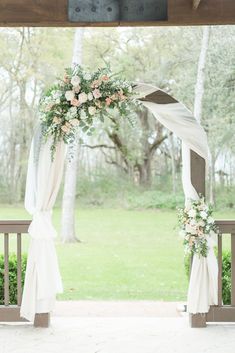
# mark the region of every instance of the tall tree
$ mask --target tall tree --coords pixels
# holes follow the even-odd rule
[[[77,174],[78,164],[79,148],[77,139],[70,147],[73,157],[70,161],[67,161],[66,168],[64,186],[63,200],[62,205],[62,211],[61,238],[63,242],[75,242],[79,240],[76,236],[75,223],[75,214],[76,192]],[[84,28],[77,28],[75,31],[72,64],[82,64],[82,52],[83,44]]]

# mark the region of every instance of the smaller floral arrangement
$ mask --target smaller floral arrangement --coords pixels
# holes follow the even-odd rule
[[[74,67],[65,69],[65,76],[61,79],[45,93],[40,102],[40,115],[43,137],[53,136],[52,155],[58,141],[62,140],[66,143],[72,143],[76,137],[76,132],[79,128],[86,134],[91,135],[94,131],[94,120],[97,118],[104,122],[104,117],[110,109],[117,109],[120,116],[126,116],[128,119],[128,103],[133,99],[133,85],[129,82],[121,79],[116,75],[112,74],[108,67],[103,68],[91,73],[87,71],[79,65],[75,65]]]
[[[209,239],[218,234],[218,230],[214,220],[212,216],[213,210],[211,205],[208,206],[205,202],[204,197],[201,197],[197,200],[193,201],[191,200],[185,208],[179,210],[179,216],[178,214],[180,229],[180,235],[185,240],[183,241],[185,248],[185,254],[191,254],[189,255],[197,254],[200,256],[207,257],[209,249],[208,243]]]

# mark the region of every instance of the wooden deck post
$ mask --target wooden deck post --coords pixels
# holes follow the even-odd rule
[[[192,184],[198,193],[205,196],[205,160],[201,157],[195,152],[191,150],[190,154],[191,180]],[[206,314],[196,314],[194,315],[190,314],[189,316],[190,322],[190,326],[194,328],[205,327],[206,325]]]

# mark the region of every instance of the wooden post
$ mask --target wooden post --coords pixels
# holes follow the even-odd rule
[[[50,314],[48,313],[43,313],[41,314],[37,314],[35,315],[34,326],[35,327],[48,328],[50,324]]]
[[[201,157],[195,152],[191,150],[190,155],[190,160],[191,180],[192,184],[197,192],[202,195],[205,196],[205,160]],[[190,314],[190,326],[194,328],[205,327],[206,325],[206,314]]]

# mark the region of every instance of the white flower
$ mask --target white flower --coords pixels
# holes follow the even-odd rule
[[[93,92],[93,95],[95,99],[97,99],[101,97],[101,93],[99,89],[95,89]]]
[[[72,119],[68,122],[73,126],[78,126],[79,124],[79,120],[74,118],[75,119]]]
[[[79,102],[82,103],[88,102],[87,101],[88,97],[86,93],[83,92],[79,94]]]
[[[86,80],[90,80],[91,79],[91,75],[89,73],[85,73],[84,76],[85,81]]]
[[[93,95],[90,91],[88,94],[88,100],[91,101],[93,100]]]
[[[204,211],[202,211],[201,210],[200,215],[202,219],[206,219],[207,217],[207,213]]]
[[[202,220],[201,219],[198,223],[198,225],[204,227],[205,226],[205,222]]]
[[[131,93],[132,93],[133,89],[132,90],[132,86],[129,86],[128,88],[128,92]]]
[[[210,216],[207,221],[208,221],[209,224],[213,224],[214,223],[214,219]]]
[[[74,86],[79,86],[79,85],[81,81],[80,77],[76,75],[77,76],[73,76],[71,80],[71,84]]]
[[[88,108],[88,111],[90,115],[94,115],[96,112],[96,107],[92,106]]]
[[[73,108],[72,106],[69,110],[69,113],[73,116],[77,114],[77,108],[73,106]]]
[[[65,98],[69,101],[71,101],[74,97],[74,91],[70,90],[68,91],[66,91],[65,96]]]
[[[190,209],[188,213],[189,217],[194,218],[196,215],[196,211],[194,209]]]
[[[186,224],[186,225],[185,229],[187,233],[193,234],[197,234],[197,232],[196,228],[190,225],[191,224]]]

